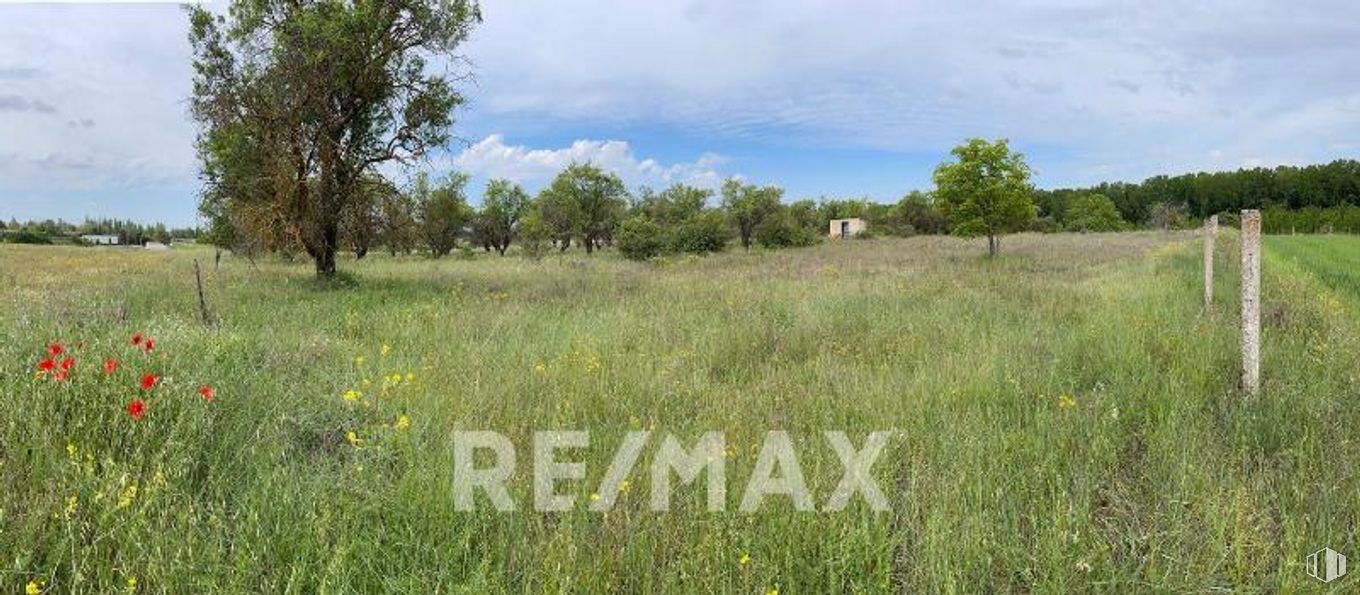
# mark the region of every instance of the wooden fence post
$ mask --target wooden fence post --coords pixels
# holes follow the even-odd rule
[[[1242,210],[1241,217],[1240,243],[1241,247],[1241,291],[1242,371],[1241,384],[1248,394],[1253,395],[1258,394],[1260,383],[1260,300],[1260,255],[1261,223],[1259,210]]]
[[[205,326],[212,326],[212,319],[210,315],[203,290],[201,278],[201,273],[198,258],[193,259],[194,268],[194,272],[200,309],[200,313]]]
[[[1212,215],[1205,222],[1203,229],[1204,240],[1203,253],[1204,279],[1204,305],[1206,310],[1211,309],[1213,305],[1213,271],[1214,251],[1218,220],[1217,215]]]

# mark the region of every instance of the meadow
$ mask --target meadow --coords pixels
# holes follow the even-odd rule
[[[944,237],[844,241],[803,249],[628,262],[613,253],[431,259],[380,255],[341,261],[345,281],[319,286],[309,264],[224,257],[218,270],[207,247],[155,252],[65,247],[0,247],[0,591],[63,592],[477,593],[566,592],[752,593],[909,592],[1310,592],[1323,586],[1303,572],[1304,557],[1326,546],[1354,555],[1360,507],[1360,242],[1349,236],[1267,237],[1263,271],[1263,391],[1252,399],[1237,389],[1236,235],[1226,229],[1218,243],[1216,308],[1203,308],[1198,238],[1191,232],[1025,235],[1006,238],[1001,257],[988,259],[980,242]],[[736,510],[758,448],[768,430],[789,430],[819,507],[837,484],[842,469],[821,432],[843,429],[858,447],[871,430],[894,431],[873,471],[892,508],[875,513],[857,496],[844,511],[796,512],[788,498],[772,498],[755,514]],[[727,437],[728,509],[710,513],[701,483],[677,489],[670,512],[651,511],[645,466],[634,472],[608,514],[584,508],[626,431],[670,432],[688,445],[705,430]],[[522,459],[509,485],[520,511],[454,510],[451,435],[454,430],[495,430],[512,438]],[[562,483],[582,504],[568,513],[532,512],[529,436],[542,429],[590,430],[586,481]],[[64,380],[37,368],[54,342],[75,362]],[[191,267],[199,259],[214,325],[201,323]]]

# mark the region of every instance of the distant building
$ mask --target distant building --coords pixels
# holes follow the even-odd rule
[[[850,218],[846,219],[831,219],[829,225],[829,236],[833,239],[842,239],[852,237],[860,234],[866,231],[867,225],[863,219],[857,218]]]
[[[120,245],[119,236],[118,235],[108,235],[90,234],[80,236],[81,240],[87,243],[98,245]]]
[[[170,250],[169,246],[163,243],[154,241],[148,241],[144,243],[144,248],[148,250]]]

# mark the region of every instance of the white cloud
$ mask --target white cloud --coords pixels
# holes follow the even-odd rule
[[[531,187],[541,186],[571,163],[590,163],[616,174],[630,187],[645,185],[660,187],[681,183],[716,189],[723,177],[717,170],[725,160],[716,154],[705,153],[692,162],[665,164],[651,158],[637,158],[628,142],[620,140],[578,140],[565,148],[545,149],[507,144],[501,134],[493,134],[467,148],[451,160],[455,169],[483,178],[507,178]]]

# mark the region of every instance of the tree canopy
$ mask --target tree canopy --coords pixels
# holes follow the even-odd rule
[[[989,254],[994,255],[999,251],[999,235],[1017,230],[1035,216],[1036,210],[1032,200],[1033,190],[1030,181],[1031,170],[1020,153],[1011,151],[1005,138],[992,143],[976,137],[951,150],[956,161],[943,163],[935,170],[933,178],[937,187],[935,198],[945,216],[950,219],[953,233],[968,237],[987,236]]]

